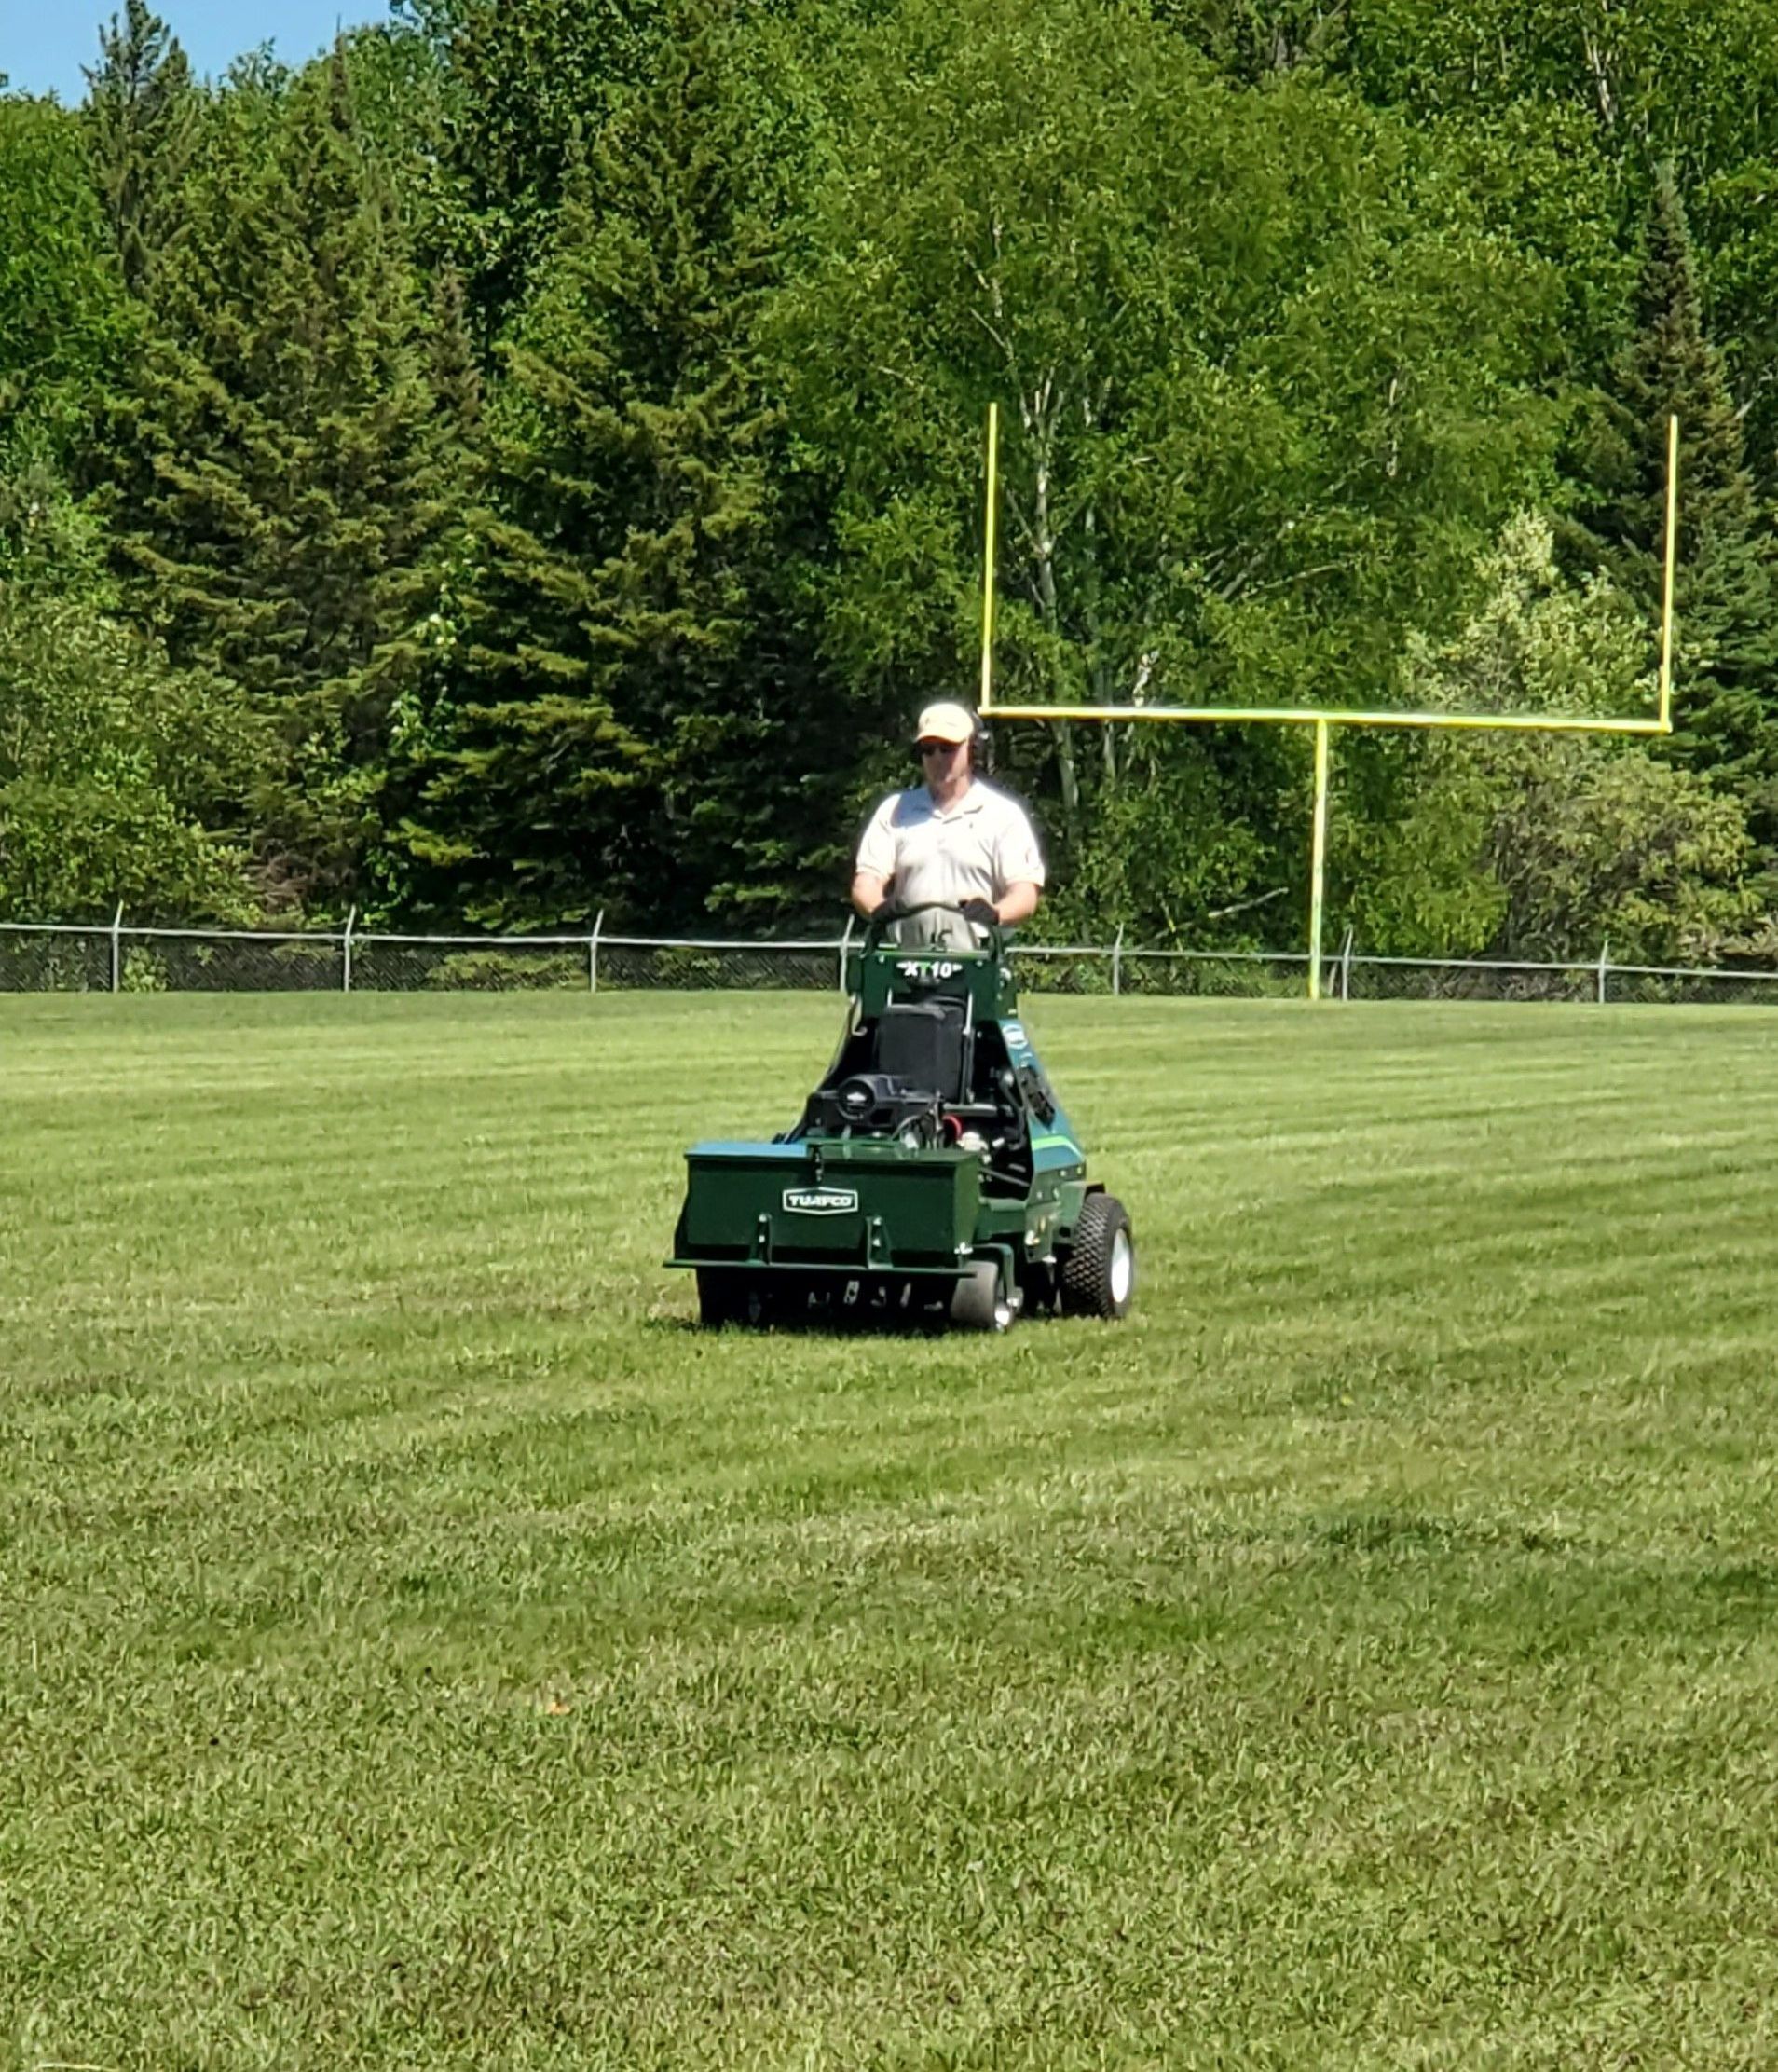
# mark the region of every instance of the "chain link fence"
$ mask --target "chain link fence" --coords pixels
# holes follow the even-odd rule
[[[1347,953],[1324,967],[1323,994],[1347,1000],[1559,1001],[1607,1004],[1778,1005],[1778,971],[1715,969],[1615,965],[1604,957],[1583,965],[1365,957]]]
[[[733,941],[590,934],[527,937],[431,937],[360,932],[351,922],[337,931],[213,931],[129,926],[119,914],[110,926],[0,924],[0,992],[215,992],[818,991],[841,991],[859,941],[855,932],[822,940]],[[1551,964],[1392,958],[1358,954],[1350,940],[1320,965],[1320,994],[1338,1000],[1576,1001],[1600,1004],[1778,1004],[1778,970],[1715,970],[1613,964],[1606,952],[1590,963]],[[1109,945],[1018,945],[1011,954],[1021,987],[1033,993],[1215,998],[1301,998],[1308,989],[1308,954],[1127,946],[1121,939]]]
[[[1012,955],[1021,987],[1032,992],[1197,997],[1301,997],[1306,990],[1309,959],[1306,954],[1126,948],[1121,942],[1109,946],[1018,946]]]

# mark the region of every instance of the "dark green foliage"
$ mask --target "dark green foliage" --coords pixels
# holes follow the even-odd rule
[[[407,0],[406,13],[442,53],[446,121],[442,135],[448,243],[467,269],[485,336],[492,336],[523,298],[539,255],[552,247],[572,140],[598,133],[615,99],[648,77],[660,39],[664,0]]]
[[[1389,748],[1399,790],[1391,810],[1344,815],[1336,839],[1336,904],[1368,949],[1405,955],[1483,954],[1511,959],[1591,960],[1607,940],[1619,960],[1664,964],[1697,957],[1750,919],[1750,844],[1739,804],[1697,775],[1623,740],[1492,733],[1430,734]],[[1599,576],[1579,584],[1562,579],[1550,527],[1521,515],[1481,565],[1485,593],[1472,617],[1448,640],[1410,639],[1403,669],[1414,707],[1429,711],[1549,712],[1621,718],[1648,713],[1654,694],[1644,620],[1620,590]],[[1374,767],[1358,773],[1375,785],[1386,774]]]
[[[0,583],[0,917],[92,921],[123,902],[138,920],[240,921],[253,911],[243,826],[244,805],[263,753],[255,723],[237,688],[214,674],[171,669],[161,650],[87,602],[17,580]]]
[[[1355,57],[1352,9],[1348,0],[1152,0],[1154,17],[1208,55],[1227,75],[1250,84],[1303,67],[1345,66]]]
[[[461,278],[454,267],[446,266],[438,275],[434,288],[431,342],[431,382],[437,405],[454,440],[467,455],[473,452],[478,442],[483,418],[483,382],[467,327],[465,300]]]
[[[157,286],[154,332],[115,414],[108,507],[134,599],[178,660],[222,670],[243,687],[286,742],[287,768],[262,805],[261,852],[269,893],[338,904],[354,891],[355,859],[374,822],[394,665],[424,603],[432,543],[444,526],[452,421],[437,414],[422,291],[408,259],[396,203],[357,137],[343,53],[280,94],[240,92],[213,109],[186,195],[187,229]]]
[[[266,904],[434,921],[832,922],[858,815],[906,777],[910,712],[977,682],[982,410],[1003,404],[1000,689],[1050,698],[1333,705],[1403,697],[1418,665],[1486,606],[1490,545],[1520,507],[1554,518],[1617,623],[1648,628],[1658,608],[1664,417],[1685,420],[1676,741],[1623,751],[1623,825],[1679,828],[1707,782],[1710,833],[1673,885],[1651,868],[1648,940],[1707,934],[1741,899],[1725,809],[1768,863],[1778,858],[1778,599],[1769,515],[1778,490],[1778,15],[1765,0],[414,0],[296,73],[254,57],[201,84],[148,0],[125,0],[97,48],[85,108],[0,99],[0,579],[110,624],[121,611],[182,681],[226,678],[266,723],[251,798],[196,822],[239,831]],[[1041,924],[1058,931],[1295,939],[1306,848],[1307,739],[1297,734],[1069,726],[1001,728],[1001,764],[1044,827],[1056,873]],[[1337,855],[1371,874],[1348,909],[1397,940],[1487,934],[1475,828],[1507,826],[1528,856],[1581,855],[1588,758],[1525,777],[1536,824],[1470,811],[1437,753],[1355,739],[1343,751]],[[1553,865],[1539,881],[1583,918],[1607,910]]]
[[[144,0],[127,0],[126,10],[101,35],[102,62],[86,73],[89,89],[84,112],[94,173],[125,284],[137,295],[145,292],[151,268],[177,225],[176,195],[188,163],[198,115],[188,63],[180,44]]]
[[[832,765],[815,744],[833,730],[806,696],[807,666],[785,648],[765,601],[775,510],[769,473],[781,419],[767,391],[755,331],[774,265],[772,227],[759,214],[726,36],[711,9],[686,6],[657,83],[622,103],[590,159],[573,173],[549,263],[503,356],[507,373],[490,438],[490,501],[480,518],[469,594],[425,723],[409,846],[480,919],[546,922],[604,906],[615,916],[683,915],[801,889],[773,849],[808,851],[810,772]],[[798,813],[794,838],[773,819]]]
[[[1504,511],[1548,481],[1552,417],[1536,391],[1553,353],[1552,277],[1480,225],[1443,163],[1401,126],[1293,76],[1265,91],[1233,87],[1165,33],[1132,21],[1109,39],[1102,9],[1073,0],[972,0],[962,10],[910,1],[872,53],[854,116],[870,156],[836,166],[820,198],[814,267],[790,306],[798,422],[841,463],[839,554],[825,577],[827,637],[850,683],[894,685],[906,707],[930,684],[970,681],[979,573],[978,437],[985,403],[1005,403],[999,694],[1026,702],[1289,706],[1375,701],[1389,679],[1405,624],[1448,608]],[[1097,921],[1153,930],[1252,902],[1302,872],[1302,742],[1060,727],[1016,755],[1019,775],[1044,794],[1062,878],[1102,887]]]
[[[1659,606],[1664,549],[1668,420],[1679,419],[1682,500],[1677,557],[1678,667],[1681,684],[1675,753],[1743,793],[1762,844],[1778,842],[1778,549],[1745,459],[1743,421],[1730,395],[1722,359],[1705,334],[1694,254],[1683,204],[1670,167],[1655,182],[1635,297],[1634,334],[1609,372],[1584,457],[1591,493],[1582,512],[1582,537],[1621,587],[1652,615]]]
[[[107,256],[103,219],[89,179],[77,118],[50,103],[0,98],[0,459],[41,440],[59,449],[84,426],[99,382],[120,349],[129,322]]]
[[[1701,542],[1748,532],[1756,517],[1755,491],[1745,463],[1741,428],[1719,354],[1705,336],[1694,251],[1681,199],[1671,168],[1663,168],[1655,185],[1632,309],[1634,334],[1611,370],[1607,405],[1593,466],[1601,489],[1597,529],[1615,577],[1645,595],[1655,587],[1664,535],[1668,418],[1681,419],[1687,555],[1695,560]]]

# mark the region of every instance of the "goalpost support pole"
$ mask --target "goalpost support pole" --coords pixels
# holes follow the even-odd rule
[[[1318,1002],[1321,995],[1321,959],[1323,932],[1330,732],[1329,722],[1322,719],[1315,724],[1315,785],[1312,837],[1307,998]]]
[[[996,539],[998,405],[992,401],[988,406],[986,442],[986,472],[981,651],[978,712],[986,713],[992,698],[992,659],[993,632]]]
[[[1659,689],[1659,728],[1664,734],[1672,731],[1671,710],[1674,600],[1676,552],[1679,456],[1679,419],[1675,414],[1669,417],[1663,566],[1663,589]]]

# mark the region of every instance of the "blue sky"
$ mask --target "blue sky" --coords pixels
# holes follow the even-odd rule
[[[157,10],[179,37],[198,74],[218,75],[235,56],[269,41],[282,62],[299,63],[330,43],[336,28],[388,18],[387,0],[153,0]],[[0,72],[9,75],[12,89],[38,94],[55,89],[65,103],[78,102],[86,90],[81,67],[97,62],[99,29],[122,7],[122,0],[0,0]]]

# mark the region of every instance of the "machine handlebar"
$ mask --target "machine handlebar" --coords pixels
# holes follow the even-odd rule
[[[988,939],[987,946],[996,954],[1002,950],[1006,930],[999,922],[989,924],[975,921],[969,914],[964,902],[931,900],[904,905],[886,899],[868,917],[865,947],[868,949],[881,943],[885,929],[898,921],[929,912],[950,913],[970,921],[971,926],[984,930]]]

